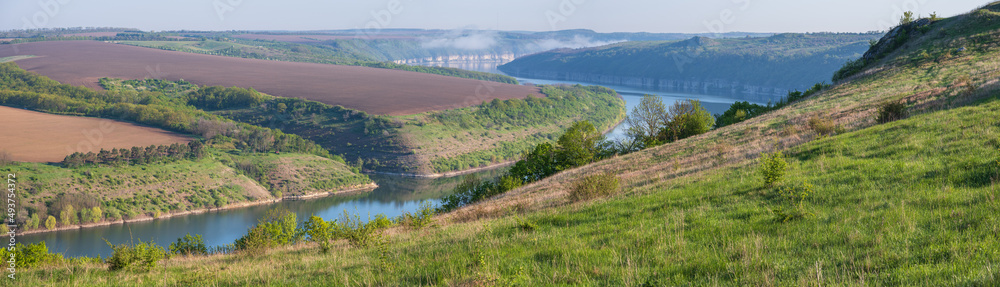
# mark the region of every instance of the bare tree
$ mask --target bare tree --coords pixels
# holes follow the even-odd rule
[[[667,108],[660,97],[651,95],[644,95],[639,104],[633,108],[632,112],[626,117],[626,122],[629,126],[628,134],[631,138],[648,137],[654,136],[665,126],[668,121],[668,117]]]

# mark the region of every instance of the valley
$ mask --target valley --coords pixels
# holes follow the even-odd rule
[[[0,118],[17,126],[0,132],[0,174],[8,174],[9,211],[0,216],[15,245],[0,251],[14,265],[0,285],[29,286],[557,286],[995,286],[1000,276],[1000,228],[995,186],[1000,176],[1000,3],[929,3],[890,15],[893,23],[876,32],[855,32],[885,21],[878,11],[857,11],[851,1],[832,6],[813,3],[725,3],[723,9],[699,2],[624,4],[564,1],[557,6],[519,2],[515,9],[472,2],[446,7],[437,2],[390,2],[375,9],[355,3],[314,3],[292,16],[261,3],[229,3],[210,18],[209,30],[142,30],[130,28],[61,28],[0,31],[0,92]],[[356,29],[332,8],[322,24],[307,16],[319,7],[350,9],[365,26]],[[310,25],[291,29],[261,19],[262,14]],[[459,22],[489,28],[440,29]],[[90,133],[94,125],[115,127],[106,133]],[[246,24],[248,15],[269,30]],[[51,149],[86,142],[75,150]],[[731,32],[743,29],[791,33]],[[817,9],[838,17],[807,14]],[[73,19],[69,11],[52,23]]]

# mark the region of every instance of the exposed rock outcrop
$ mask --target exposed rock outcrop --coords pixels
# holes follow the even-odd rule
[[[929,25],[933,22],[929,19],[924,18],[912,22],[895,27],[884,36],[862,56],[862,59],[867,62],[873,60],[875,60],[893,51],[903,45],[918,28]]]

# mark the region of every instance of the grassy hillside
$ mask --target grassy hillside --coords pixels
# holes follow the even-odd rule
[[[785,107],[705,134],[563,172],[483,202],[437,217],[429,228],[397,227],[380,233],[378,243],[365,248],[338,240],[329,254],[321,254],[315,244],[301,244],[256,254],[221,255],[171,259],[148,272],[108,272],[105,263],[77,263],[37,268],[21,274],[20,283],[74,285],[141,284],[216,285],[531,285],[668,285],[786,286],[809,285],[994,286],[1000,281],[1000,230],[996,184],[1000,174],[1000,90],[995,83],[1000,73],[1000,55],[993,40],[1000,36],[1000,2],[966,14],[938,21],[912,35],[900,48],[845,80]],[[622,192],[595,200],[571,201],[568,195],[585,175],[612,173],[623,182]],[[786,176],[774,186],[765,185],[758,168],[760,153],[782,151],[787,162]],[[876,112],[885,102],[903,101],[913,116],[888,123],[876,123]],[[820,136],[815,121],[842,126],[842,131]]]
[[[0,160],[0,173],[13,175],[14,191],[19,199],[15,218],[3,218],[20,225],[22,230],[40,230],[157,217],[177,213],[340,191],[369,185],[371,180],[312,142],[274,130],[225,120],[195,107],[225,102],[229,104],[258,100],[264,97],[251,90],[226,88],[206,89],[197,97],[183,98],[169,91],[184,90],[185,85],[173,83],[156,88],[117,88],[101,92],[57,83],[47,78],[25,72],[12,63],[0,63],[0,104],[56,114],[99,117],[138,122],[155,127],[173,130],[195,139],[192,143],[68,152],[61,162],[47,164],[8,162],[8,156]],[[45,226],[49,217],[53,217],[54,225]]]
[[[467,284],[506,285],[573,284],[596,285],[817,285],[992,285],[1000,274],[993,266],[1000,258],[1000,225],[991,218],[1000,210],[991,178],[1000,175],[997,147],[999,99],[973,106],[931,113],[884,125],[814,141],[786,151],[790,167],[783,187],[763,187],[753,164],[742,163],[661,182],[639,184],[625,193],[592,202],[570,203],[559,195],[556,207],[527,212],[515,205],[503,205],[496,218],[462,223],[476,207],[451,215],[442,227],[419,231],[393,230],[384,251],[338,244],[330,254],[318,254],[314,245],[300,245],[257,256],[215,256],[167,260],[163,267],[144,274],[108,273],[101,264],[86,264],[72,274],[61,267],[24,273],[26,282],[106,284],[120,280],[144,284],[301,285],[460,285]],[[810,184],[812,193],[800,204],[808,216],[783,222],[774,212],[774,208],[797,209],[798,201],[784,197],[782,189]],[[975,132],[962,132],[953,126],[981,127]],[[277,267],[281,271],[265,275],[258,270]]]
[[[668,82],[674,81],[674,85],[688,86],[692,84],[676,84],[685,81],[733,84],[732,89],[743,90],[745,85],[774,88],[804,90],[815,83],[828,81],[832,72],[848,61],[859,57],[869,46],[868,41],[881,36],[877,34],[781,34],[763,38],[713,39],[698,37],[682,41],[638,42],[627,42],[592,48],[555,50],[522,57],[500,67],[501,71],[515,76],[596,81],[607,84],[632,85],[635,79],[646,79],[644,85],[668,87]],[[731,88],[711,86],[711,88],[727,91]]]
[[[541,89],[546,98],[529,98],[525,100],[492,101],[475,107],[399,117],[405,124],[399,132],[404,141],[415,147],[413,152],[420,161],[429,163],[434,172],[459,171],[518,159],[522,153],[540,143],[555,140],[575,121],[586,120],[602,131],[612,128],[623,119],[625,112],[624,103],[613,90],[601,87],[563,86],[545,86]]]
[[[624,117],[624,103],[613,90],[597,87],[563,86],[546,86],[541,89],[546,98],[498,100],[472,107],[404,116],[373,116],[362,112],[299,99],[275,98],[253,108],[223,110],[216,113],[227,118],[256,125],[275,128],[298,135],[318,143],[362,169],[396,173],[429,174],[466,170],[517,159],[526,150],[538,143],[555,139],[574,120],[588,120],[600,129],[610,129]]]

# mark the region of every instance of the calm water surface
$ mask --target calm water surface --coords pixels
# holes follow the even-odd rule
[[[207,246],[217,246],[232,243],[247,232],[269,209],[280,207],[296,213],[300,222],[315,214],[328,220],[341,218],[345,211],[362,216],[362,221],[381,213],[393,218],[405,212],[415,212],[423,201],[436,205],[440,198],[451,193],[453,188],[465,177],[427,179],[382,175],[369,175],[380,186],[373,191],[333,196],[308,200],[292,201],[159,219],[148,221],[19,236],[17,240],[22,243],[35,243],[44,240],[50,251],[62,253],[66,256],[88,256],[93,257],[110,255],[111,251],[105,240],[114,244],[126,243],[132,240],[152,241],[165,247],[186,234],[201,234]],[[495,177],[500,171],[494,170],[477,173],[481,178]]]

